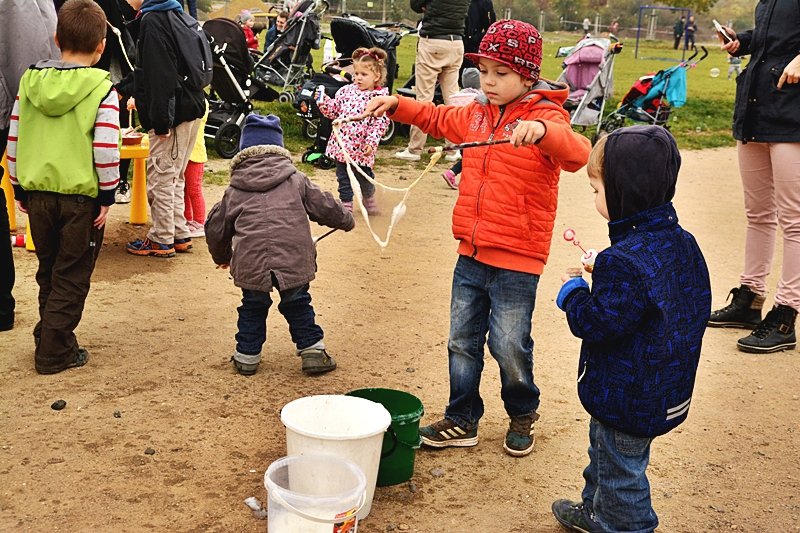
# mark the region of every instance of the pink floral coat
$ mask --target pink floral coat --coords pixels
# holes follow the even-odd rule
[[[340,134],[349,155],[357,164],[373,168],[376,149],[390,122],[387,116],[382,117],[370,117],[360,121],[346,123],[341,126]],[[369,91],[362,91],[354,84],[350,84],[339,89],[334,98],[325,97],[319,105],[320,112],[330,119],[344,118],[360,115],[364,112],[368,102],[374,97],[388,95],[387,88],[379,88]],[[346,162],[338,143],[332,133],[325,152],[328,156],[340,162]],[[369,153],[364,153],[364,148],[368,146],[373,147]]]

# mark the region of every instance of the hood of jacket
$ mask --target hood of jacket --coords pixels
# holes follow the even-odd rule
[[[21,82],[21,87],[34,107],[43,114],[50,117],[57,117],[62,116],[70,111],[103,83],[109,79],[109,74],[103,70],[80,66],[54,60],[40,61],[32,70],[30,75],[25,77]]]
[[[181,3],[176,0],[144,0],[144,1],[141,7],[141,12],[145,13],[153,11],[167,11],[177,9],[182,9]]]
[[[255,192],[267,192],[288,179],[297,171],[292,163],[290,152],[284,148],[273,145],[255,145],[247,148],[239,152],[231,161],[231,186],[242,191]]]
[[[610,222],[626,219],[636,214],[667,203],[673,198],[681,159],[675,140],[665,128],[653,126],[634,126],[616,130],[609,135],[605,146],[604,159],[605,193]]]

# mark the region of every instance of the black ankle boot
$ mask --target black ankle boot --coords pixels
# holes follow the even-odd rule
[[[710,327],[729,327],[750,329],[758,326],[761,321],[761,310],[763,306],[765,298],[754,293],[750,288],[745,285],[741,285],[740,287],[731,289],[729,296],[733,296],[730,304],[723,308],[712,312],[709,320],[707,324]]]
[[[737,344],[739,350],[750,353],[771,353],[783,350],[790,350],[796,348],[795,320],[798,313],[793,308],[783,305],[777,305],[769,311],[764,319],[750,335],[739,340]]]

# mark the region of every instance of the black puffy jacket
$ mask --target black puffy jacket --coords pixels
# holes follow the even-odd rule
[[[136,62],[133,76],[127,76],[117,87],[123,95],[135,97],[138,114],[144,130],[154,130],[156,134],[162,135],[179,124],[201,118],[205,113],[205,93],[201,90],[192,89],[186,86],[178,69],[178,50],[168,17],[175,15],[169,11],[153,11],[144,14],[133,22],[138,25],[138,38],[136,50]]]
[[[423,13],[422,26],[419,31],[420,36],[453,35],[463,36],[465,32],[465,20],[470,0],[410,0],[410,6],[416,13]]]
[[[733,123],[733,137],[739,141],[767,142],[800,142],[800,84],[786,84],[778,91],[777,83],[786,65],[800,53],[800,0],[761,0],[755,8],[755,28],[737,35],[741,45],[736,55],[752,55],[748,66],[737,78],[737,89]]]

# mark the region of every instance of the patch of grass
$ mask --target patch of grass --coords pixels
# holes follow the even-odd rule
[[[229,173],[227,169],[223,170],[212,171],[207,168],[203,175],[203,180],[204,184],[209,185],[220,185],[227,186],[229,183]],[[209,152],[209,156],[212,156],[211,152]]]

